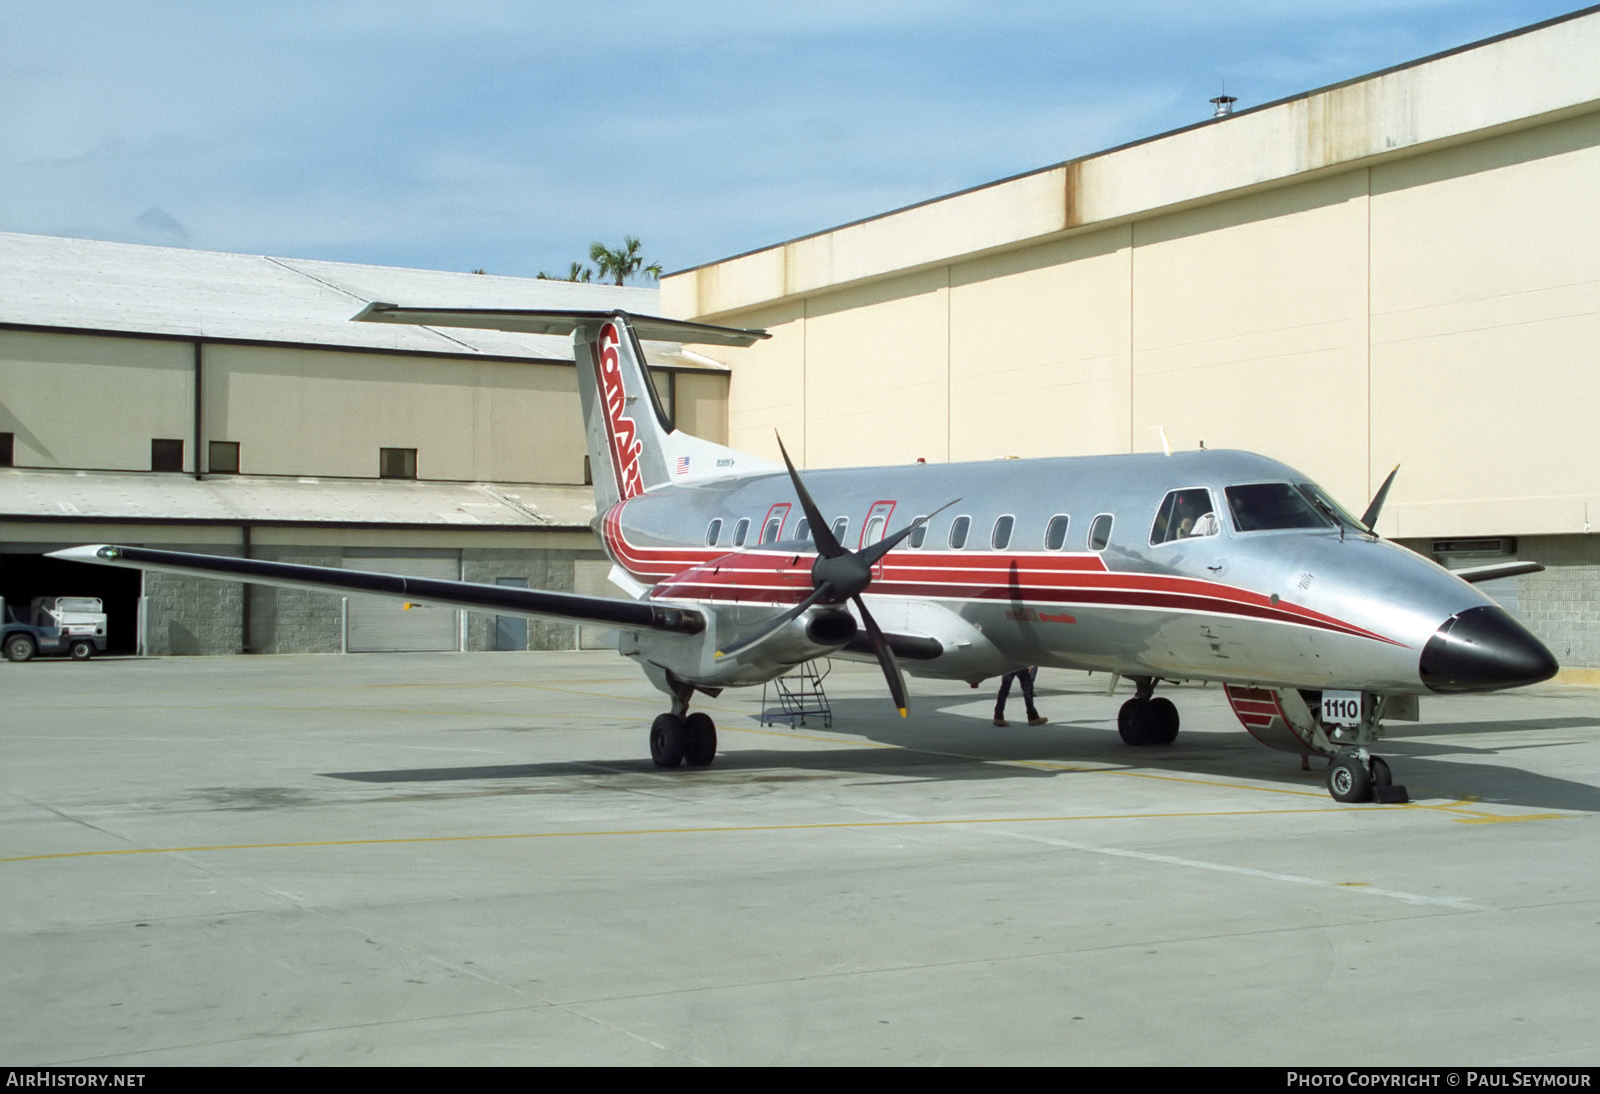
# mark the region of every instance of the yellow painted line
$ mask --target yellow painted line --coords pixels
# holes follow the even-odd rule
[[[1087,821],[1175,819],[1320,813],[1336,811],[1341,807],[1332,803],[1324,808],[1081,815],[1073,816],[1000,817],[846,821],[759,825],[703,826],[444,836],[426,836],[314,841],[300,841],[155,848],[130,848],[41,854],[0,858],[1,863],[131,855],[176,854],[247,850],[396,845],[601,837],[808,831],[836,829],[849,830],[1007,824],[1061,823]]]

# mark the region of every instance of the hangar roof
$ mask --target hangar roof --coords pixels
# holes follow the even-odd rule
[[[659,290],[196,250],[0,232],[0,323],[107,332],[409,352],[477,355],[571,361],[571,342],[564,337],[350,322],[351,317],[372,301],[441,308],[618,309],[657,315]],[[709,367],[707,360],[663,346],[650,355],[654,364],[687,368]]]
[[[0,471],[0,511],[7,519],[118,520],[149,522],[307,523],[586,529],[596,510],[592,490],[585,486],[229,477],[211,477],[198,481],[188,476],[9,469]]]

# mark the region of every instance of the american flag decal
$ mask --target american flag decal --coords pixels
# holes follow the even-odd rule
[[[681,456],[676,459],[675,474],[682,475],[689,473],[690,461],[690,457],[686,456]]]

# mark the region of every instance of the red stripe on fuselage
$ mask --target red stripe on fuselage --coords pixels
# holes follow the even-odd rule
[[[1306,626],[1398,645],[1394,640],[1319,612],[1241,588],[1191,577],[1109,571],[1101,554],[1030,554],[1002,555],[959,552],[918,553],[913,558],[886,556],[867,596],[948,601],[1013,601],[1042,606],[1076,605],[1143,610],[1210,613]],[[791,606],[811,593],[810,571],[815,555],[755,548],[730,551],[717,547],[642,548],[628,542],[621,527],[622,502],[610,509],[602,522],[603,537],[612,557],[642,583],[652,584],[651,598]]]

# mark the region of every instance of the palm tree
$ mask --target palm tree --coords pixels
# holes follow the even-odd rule
[[[607,248],[598,241],[591,245],[590,258],[596,265],[602,277],[614,277],[616,286],[623,285],[627,277],[640,273],[659,279],[663,271],[659,263],[644,265],[642,256],[638,253],[640,245],[639,238],[625,235],[623,247],[615,250]]]
[[[537,279],[587,283],[591,281],[593,271],[577,262],[572,262],[567,276],[557,278],[542,271],[537,274]]]

